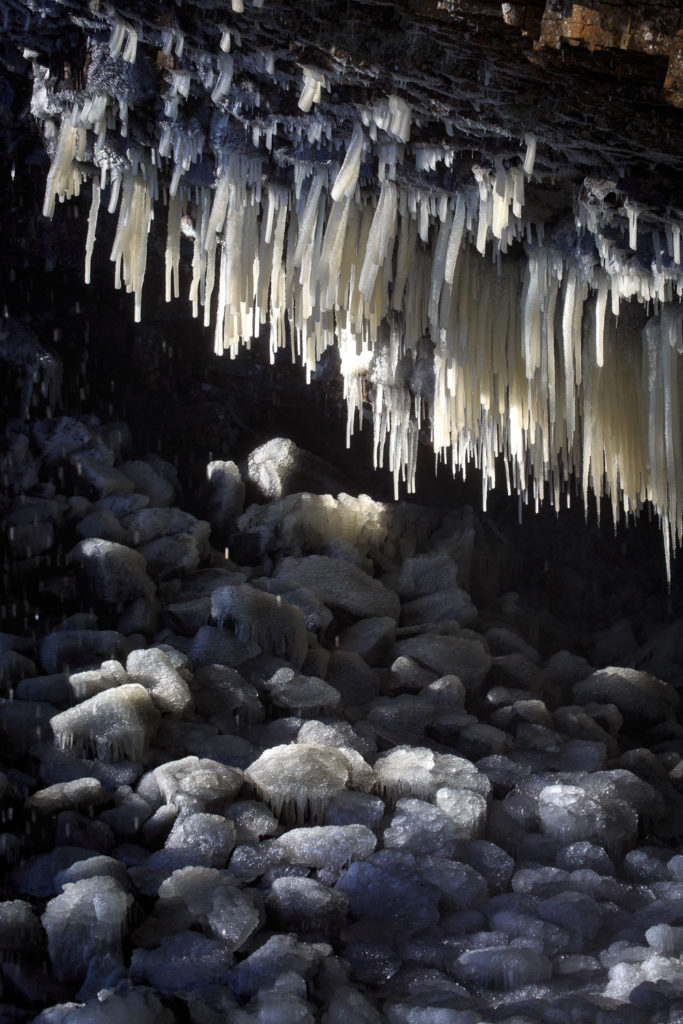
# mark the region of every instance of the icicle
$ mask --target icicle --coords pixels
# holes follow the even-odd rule
[[[354,127],[352,137],[347,152],[332,189],[331,196],[332,200],[336,202],[344,196],[351,196],[355,190],[358,178],[364,143],[364,138],[361,126],[357,123]]]
[[[85,251],[85,265],[84,280],[86,284],[90,284],[91,278],[91,262],[95,239],[98,213],[100,204],[101,192],[99,183],[93,176],[92,183],[92,192],[91,205],[88,220],[88,227]]]
[[[304,85],[298,103],[298,107],[304,112],[309,112],[313,103],[319,103],[321,98],[321,91],[325,81],[323,73],[313,68],[302,66],[303,79]]]
[[[530,178],[533,172],[535,162],[537,139],[535,135],[531,133],[527,133],[524,139],[526,150],[523,167],[524,173]]]

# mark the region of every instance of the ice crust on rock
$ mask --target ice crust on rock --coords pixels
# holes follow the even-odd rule
[[[342,792],[350,782],[351,770],[349,759],[345,754],[333,748],[314,744],[291,744],[272,747],[264,752],[245,772],[245,778],[280,820],[288,824],[301,823],[308,819],[312,822],[321,821],[327,806],[332,798]]]
[[[183,811],[193,812],[202,811],[225,813],[242,787],[242,772],[235,768],[226,766],[216,761],[191,755],[176,761],[168,762],[154,769],[153,776],[160,795],[163,800]]]
[[[296,673],[293,669],[281,668],[264,683],[270,702],[277,707],[299,716],[310,714],[324,714],[335,710],[341,699],[340,692],[321,679]]]
[[[101,600],[113,605],[122,605],[140,596],[150,598],[155,594],[155,586],[147,572],[147,563],[143,556],[127,546],[98,538],[89,538],[78,543],[69,556],[71,561],[83,568],[94,594]]]
[[[490,784],[486,776],[477,769],[470,761],[452,754],[438,754],[427,748],[401,746],[379,755],[374,766],[380,790],[386,799],[394,803],[403,796],[410,796],[433,802],[436,798],[438,791],[444,788],[469,790],[488,798],[490,791]]]
[[[649,673],[622,667],[610,667],[596,671],[574,685],[573,693],[576,703],[583,705],[595,702],[613,704],[618,708],[631,727],[642,723],[653,724],[668,719],[675,715],[679,702],[675,689],[668,683],[653,676]]]
[[[297,932],[306,931],[320,931],[324,933],[330,933],[337,929],[346,916],[348,902],[343,893],[331,889],[312,878],[281,877],[275,879],[265,901],[266,908],[284,929]]]
[[[211,614],[213,619],[223,627],[227,624],[232,627],[238,640],[242,642],[253,640],[265,654],[283,655],[297,668],[302,667],[308,648],[306,621],[300,609],[279,597],[256,589],[247,584],[216,588],[211,595]]]
[[[147,748],[159,724],[160,716],[145,688],[135,683],[129,683],[107,690],[53,717],[50,721],[56,743],[62,750],[72,750],[78,757],[94,754],[103,761],[115,761],[129,758],[134,760],[142,755]]]

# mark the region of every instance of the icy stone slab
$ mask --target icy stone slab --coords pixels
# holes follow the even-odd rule
[[[110,688],[122,685],[129,681],[125,670],[120,662],[115,660],[105,660],[99,668],[72,673],[68,677],[68,687],[72,696],[71,703],[78,703]]]
[[[335,887],[348,896],[350,913],[357,918],[377,918],[412,933],[435,927],[439,920],[439,905],[440,893],[438,888],[427,881],[417,869],[414,857],[408,852],[396,850],[384,850],[372,855],[368,860],[355,862],[343,871]]]
[[[331,954],[331,947],[324,943],[308,943],[300,942],[292,935],[274,935],[231,971],[229,982],[231,988],[240,996],[252,996],[268,985],[272,985],[279,976],[290,971],[300,975],[305,979],[312,977],[322,960]]]
[[[362,619],[343,630],[339,637],[339,650],[354,652],[360,655],[369,666],[384,664],[395,641],[396,631],[396,620],[385,615]]]
[[[302,558],[284,558],[274,576],[294,580],[298,583],[311,589],[319,595],[327,606],[340,609],[358,617],[385,616],[398,620],[400,612],[400,603],[396,594],[388,589],[379,581],[348,562],[319,555],[312,555]]]
[[[210,527],[208,523],[198,521],[198,525],[187,530],[156,538],[137,548],[146,561],[150,575],[156,579],[163,580],[193,572],[209,555],[209,543]]]
[[[83,569],[93,593],[101,600],[109,604],[122,605],[140,596],[151,598],[155,592],[155,587],[147,572],[147,564],[143,556],[131,548],[119,543],[98,538],[90,538],[79,542],[73,549],[68,556],[70,562]]]
[[[385,799],[395,803],[400,797],[411,796],[434,802],[438,789],[445,788],[470,790],[488,799],[490,792],[490,781],[469,761],[451,754],[438,754],[427,748],[414,748],[403,746],[379,755],[374,766],[379,788]]]
[[[42,916],[42,922],[47,934],[48,948],[53,970],[58,979],[63,981],[78,982],[84,980],[91,959],[109,953],[120,955],[134,898],[111,877],[97,876],[65,885],[62,893],[49,902]]]
[[[418,857],[429,853],[446,858],[452,857],[456,847],[457,833],[452,819],[436,806],[416,798],[403,798],[398,800],[390,825],[383,833],[383,843],[385,848],[395,848],[407,851]]]
[[[454,969],[456,976],[471,989],[490,989],[508,991],[550,980],[552,968],[549,958],[537,951],[515,946],[502,946],[467,951],[458,957]]]
[[[418,693],[429,684],[437,679],[438,674],[431,669],[425,667],[412,657],[404,656],[395,657],[391,654],[393,660],[390,667],[390,672],[384,690],[389,693]]]
[[[160,712],[178,718],[183,716],[192,706],[192,698],[186,681],[174,667],[171,661],[165,653],[157,648],[133,650],[126,660],[126,672],[131,682],[139,684],[148,691],[153,702]]]
[[[470,626],[477,620],[478,612],[466,591],[458,587],[451,587],[444,590],[437,591],[404,603],[401,612],[401,626],[409,626],[448,621],[454,621],[463,626]]]
[[[147,748],[159,724],[160,716],[146,689],[135,682],[107,690],[53,717],[50,722],[57,746],[64,750],[72,750],[78,757],[93,754],[103,761],[134,760],[142,755]]]
[[[284,656],[298,669],[303,664],[308,648],[306,621],[300,609],[276,596],[259,590],[247,584],[216,588],[211,595],[211,616],[223,628],[227,624],[232,627],[238,640],[244,642],[254,640],[264,653]]]
[[[341,693],[323,680],[312,676],[302,675],[289,668],[281,668],[264,683],[271,704],[297,716],[327,714],[333,712],[340,703]]]
[[[260,647],[252,640],[245,642],[241,642],[234,636],[219,627],[203,626],[197,631],[189,651],[190,659],[196,667],[208,665],[221,665],[235,667],[260,653]]]
[[[156,768],[152,773],[162,799],[184,811],[206,811],[224,814],[242,787],[242,772],[215,761],[194,756],[189,756],[182,759],[166,763]]]
[[[135,983],[146,983],[162,994],[169,995],[183,990],[211,984],[228,985],[230,978],[230,967],[233,961],[233,956],[228,947],[218,939],[207,937],[195,931],[184,931],[164,936],[159,946],[153,949],[135,949],[131,957],[130,976]]]
[[[225,868],[235,844],[235,829],[233,823],[221,815],[202,813],[181,813],[176,818],[165,842],[163,849],[155,851],[140,865],[129,867],[130,875],[138,889],[148,895],[154,895],[163,881],[175,870],[187,867]]]
[[[415,659],[418,663],[442,676],[451,674],[456,675],[470,692],[478,690],[489,672],[492,662],[483,640],[479,638],[475,639],[475,634],[453,636],[452,635],[424,634],[398,641],[393,648],[393,657],[407,656]]]
[[[152,946],[157,945],[160,933],[187,928],[191,925],[198,925],[215,938],[221,939],[230,952],[238,951],[260,927],[263,921],[263,911],[260,895],[251,890],[243,890],[234,878],[215,868],[194,866],[176,870],[159,886],[159,897],[152,918],[136,932],[135,941]]]
[[[403,601],[409,601],[419,598],[428,596],[436,592],[458,587],[458,575],[457,566],[454,560],[446,554],[428,554],[408,558],[403,561],[396,583],[395,589]]]
[[[377,840],[372,831],[363,825],[353,824],[342,826],[317,826],[291,829],[280,837],[268,843],[268,853],[271,863],[283,863],[317,869],[320,879],[327,883],[335,881],[341,870],[357,860],[366,860],[375,849]]]
[[[126,530],[129,538],[129,542],[133,547],[138,548],[158,539],[178,534],[191,533],[195,530],[198,537],[208,533],[209,524],[178,508],[172,508],[146,507],[131,513],[122,519],[122,524]]]
[[[275,746],[265,752],[245,771],[245,780],[251,784],[260,798],[269,806],[280,820],[289,823],[302,823],[307,819],[313,822],[320,821],[331,799],[345,789],[351,778],[351,767],[348,756],[333,748],[311,744],[287,744]]]
[[[500,847],[494,843],[483,839],[476,839],[466,844],[460,855],[463,861],[477,871],[486,881],[492,895],[505,891],[508,887],[514,871],[515,865],[514,859]]]
[[[109,797],[102,785],[98,780],[91,778],[82,778],[71,782],[59,783],[38,791],[28,798],[26,805],[28,809],[43,816],[54,815],[65,809],[92,809],[107,801]]]
[[[58,629],[46,635],[41,641],[39,647],[41,665],[46,673],[71,672],[75,668],[98,665],[107,660],[125,661],[132,644],[118,631],[89,629]]]
[[[628,725],[632,727],[654,724],[672,718],[678,709],[679,701],[676,691],[670,684],[648,673],[633,669],[613,666],[597,671],[573,687],[574,702],[583,705],[594,702],[614,704],[618,707]]]
[[[26,755],[34,744],[49,739],[51,722],[57,709],[49,704],[36,701],[16,701],[0,698],[0,741],[4,761],[16,760]]]
[[[265,901],[266,908],[280,929],[288,932],[321,931],[326,934],[333,934],[340,928],[346,916],[348,907],[348,900],[344,893],[331,889],[310,878],[282,877],[275,880]]]

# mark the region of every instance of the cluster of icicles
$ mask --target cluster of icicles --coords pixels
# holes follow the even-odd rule
[[[414,491],[418,432],[429,430],[435,453],[463,473],[470,461],[482,470],[483,498],[494,483],[496,459],[502,455],[509,489],[537,505],[547,494],[556,508],[569,491],[570,476],[612,499],[616,521],[620,504],[631,514],[650,499],[663,525],[668,574],[672,550],[683,534],[683,456],[681,422],[682,276],[679,228],[672,225],[650,268],[628,258],[638,243],[637,213],[628,210],[628,243],[603,230],[601,209],[587,202],[578,205],[576,232],[592,241],[589,256],[543,244],[542,225],[532,225],[524,211],[524,187],[533,170],[536,140],[529,135],[517,167],[473,168],[473,181],[450,194],[403,184],[396,178],[396,156],[410,136],[410,109],[395,96],[376,111],[370,133],[360,120],[338,163],[298,163],[291,187],[267,178],[263,157],[218,153],[214,187],[185,187],[181,176],[198,154],[176,153],[168,131],[151,163],[138,162],[106,181],[106,162],[94,180],[86,246],[86,281],[89,275],[101,195],[119,218],[112,254],[116,283],[135,295],[135,319],[140,319],[148,233],[158,195],[157,168],[166,157],[175,168],[167,193],[166,299],[180,295],[180,236],[194,239],[189,296],[194,314],[215,325],[215,352],[234,354],[269,325],[271,355],[289,342],[310,376],[324,350],[338,343],[347,401],[349,437],[367,399],[373,407],[375,465],[382,465],[386,449],[397,490],[401,479]],[[64,117],[57,135],[43,211],[51,217],[55,201],[76,194],[88,173],[82,160],[88,134],[103,114],[90,104]],[[620,300],[644,303],[652,317],[619,316]],[[380,169],[373,188],[360,172],[369,151]],[[301,109],[316,100],[311,77],[304,75]]]

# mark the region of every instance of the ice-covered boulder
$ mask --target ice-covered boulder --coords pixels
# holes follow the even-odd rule
[[[111,877],[96,876],[65,885],[62,892],[48,903],[41,919],[47,935],[49,953],[54,973],[62,981],[80,982],[84,980],[92,959],[111,954],[120,957],[134,898]]]
[[[342,632],[339,637],[339,650],[357,653],[371,666],[384,663],[395,641],[396,631],[396,620],[387,616],[379,616],[362,619],[354,623]]]
[[[398,596],[379,581],[348,562],[320,555],[311,555],[303,558],[287,557],[281,562],[275,576],[293,580],[319,594],[324,603],[333,609],[338,608],[359,618],[387,616],[397,620],[401,611]]]
[[[349,902],[349,911],[356,918],[374,918],[387,923],[390,928],[399,928],[412,933],[435,927],[439,920],[439,890],[418,871],[415,859],[409,852],[397,850],[381,850],[364,860],[355,862],[342,872],[335,888],[347,895]]]
[[[450,817],[437,807],[423,800],[412,798],[402,798],[397,801],[390,825],[383,833],[383,842],[385,849],[394,848],[408,851],[417,857],[427,854],[431,854],[447,858],[452,856],[456,847],[457,831]]]
[[[260,647],[252,640],[241,642],[237,637],[218,627],[206,625],[201,627],[197,632],[189,649],[190,658],[195,667],[210,665],[221,665],[235,667],[260,653]]]
[[[230,977],[229,970],[234,958],[228,947],[219,939],[202,935],[200,932],[187,930],[163,936],[158,947],[151,949],[138,948],[133,951],[130,966],[130,976],[135,983],[146,983],[159,993],[171,995],[182,990],[192,989],[210,985],[228,985]]]
[[[192,756],[166,763],[154,769],[152,773],[162,799],[166,802],[184,811],[207,811],[219,813],[225,813],[242,786],[242,774],[238,769],[229,767],[212,760]]]
[[[119,990],[108,988],[103,989],[96,995],[82,1003],[69,1002],[43,1011],[35,1018],[35,1024],[132,1024],[174,1024],[175,1017],[150,988],[132,987],[124,983]]]
[[[64,750],[72,750],[78,757],[94,754],[103,761],[114,761],[126,758],[135,759],[143,754],[159,724],[160,716],[146,689],[138,684],[132,683],[107,690],[53,717],[50,722],[57,745]]]
[[[60,811],[69,809],[92,810],[110,798],[99,780],[87,777],[69,782],[58,783],[35,792],[26,802],[27,808],[39,815],[46,816],[57,815]]]
[[[455,975],[468,986],[477,989],[512,990],[549,980],[552,973],[551,963],[547,956],[536,950],[511,945],[470,950],[460,955],[455,964]]]
[[[122,685],[129,681],[125,670],[120,662],[115,660],[104,660],[98,668],[69,674],[67,684],[72,698],[70,703],[79,703],[107,689]]]
[[[342,869],[355,861],[367,859],[376,847],[376,837],[370,829],[361,824],[335,826],[329,825],[290,829],[280,837],[268,842],[268,856],[271,864],[281,863],[316,869],[320,880],[328,884],[334,882]]]
[[[174,667],[168,656],[157,647],[133,650],[126,660],[126,672],[131,682],[142,685],[148,691],[153,702],[160,712],[177,718],[182,717],[192,706],[192,697],[186,681]]]
[[[298,669],[303,664],[308,648],[306,622],[301,610],[280,597],[259,590],[247,584],[217,588],[211,595],[211,617],[222,626],[228,625],[232,627],[238,640],[242,642],[255,641],[264,653],[284,656]]]
[[[154,595],[155,587],[147,572],[147,564],[142,555],[125,545],[98,538],[89,538],[78,543],[69,554],[69,560],[83,570],[96,597],[109,604],[122,605],[140,596],[150,598]]]

